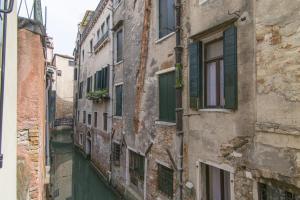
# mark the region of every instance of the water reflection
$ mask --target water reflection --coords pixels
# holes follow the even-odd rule
[[[70,139],[70,134],[73,132],[67,131],[52,133],[52,141],[51,145],[52,149],[52,159],[51,182],[51,195],[53,200],[115,200],[119,199],[116,194],[112,192],[108,186],[100,179],[95,171],[91,166],[88,160],[86,160],[78,150],[74,148]]]

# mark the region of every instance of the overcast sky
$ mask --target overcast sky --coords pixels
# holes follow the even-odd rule
[[[95,10],[99,1],[100,0],[42,0],[42,7],[47,6],[48,11],[47,24],[47,32],[49,36],[53,37],[54,41],[54,50],[56,53],[72,55],[75,44],[75,42],[77,31],[77,26],[80,21],[83,17],[86,10]],[[21,8],[21,15],[23,16],[26,14],[25,3]],[[26,0],[29,7],[32,5],[33,0]]]

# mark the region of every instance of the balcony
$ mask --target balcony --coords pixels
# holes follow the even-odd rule
[[[91,100],[96,103],[102,103],[104,101],[109,100],[109,96],[108,89],[102,89],[97,91],[91,92],[90,91],[87,95],[87,99],[90,100]]]
[[[99,40],[94,47],[94,52],[96,53],[100,51],[105,45],[109,40],[109,31],[105,31],[107,32],[103,35],[102,36]]]

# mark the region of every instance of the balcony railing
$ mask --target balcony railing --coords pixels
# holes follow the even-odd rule
[[[54,127],[63,126],[68,126],[73,127],[73,123],[74,123],[72,118],[63,118],[59,119],[56,119],[54,123]]]
[[[103,47],[109,36],[109,31],[105,31],[107,32],[103,34],[105,35],[102,35],[102,36],[99,40],[94,47],[94,51],[95,53],[97,52]]]

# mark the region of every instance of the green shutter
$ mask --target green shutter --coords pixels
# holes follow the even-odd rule
[[[159,115],[160,121],[173,122],[175,122],[175,118],[176,114],[175,110],[176,108],[175,79],[175,73],[173,72],[169,72],[171,73],[161,74],[159,77]]]
[[[237,100],[238,102],[237,95],[237,30],[235,26],[231,26],[226,30],[224,32],[224,84],[225,107],[227,109],[237,109]]]
[[[122,97],[122,85],[118,85],[120,86],[116,86],[116,116],[122,116],[122,103],[123,105],[122,100],[123,100]]]
[[[189,59],[190,65],[189,69],[190,95],[190,107],[193,109],[197,109],[202,108],[203,103],[202,102],[202,89],[203,91],[202,82],[202,76],[203,78],[202,71],[203,71],[202,66],[202,43],[200,42],[196,42],[189,45]]]
[[[97,91],[97,73],[95,73],[94,76],[94,91]]]
[[[97,90],[101,89],[101,71],[97,71]]]

